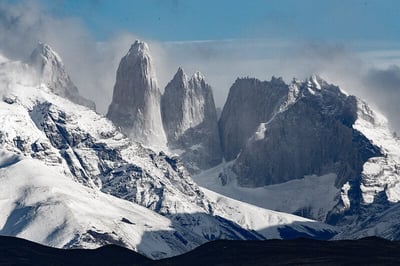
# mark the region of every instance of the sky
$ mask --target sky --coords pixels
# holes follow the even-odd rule
[[[38,41],[49,43],[61,56],[71,77],[83,95],[95,101],[99,112],[105,113],[111,100],[116,71],[120,59],[127,51],[136,38],[143,39],[149,43],[161,91],[181,65],[188,75],[200,70],[213,88],[217,106],[222,107],[230,87],[237,77],[250,76],[268,81],[272,76],[282,76],[287,83],[294,77],[302,79],[315,73],[328,81],[338,85],[346,91],[364,99],[388,116],[394,130],[400,131],[400,107],[398,103],[400,96],[400,26],[398,20],[400,13],[400,0],[254,0],[250,1],[206,0],[199,1],[187,0],[148,0],[144,1],[126,0],[33,0],[29,1],[3,0],[0,4],[0,52],[9,58],[23,60],[27,58]]]
[[[129,31],[145,38],[167,41],[217,40],[243,38],[305,38],[315,40],[375,40],[380,39],[400,41],[398,17],[400,13],[400,2],[396,0],[266,0],[237,1],[233,0],[149,0],[145,1],[123,0],[112,1],[104,0],[64,0],[39,0],[53,16],[78,17],[82,19],[98,40],[106,39],[119,31]]]

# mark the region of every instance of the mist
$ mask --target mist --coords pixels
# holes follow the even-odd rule
[[[268,81],[272,76],[281,76],[288,83],[295,77],[303,79],[313,74],[319,75],[329,82],[340,86],[344,91],[362,98],[388,116],[393,129],[400,132],[400,106],[397,102],[400,97],[400,69],[393,58],[400,58],[398,50],[381,51],[380,56],[372,56],[374,51],[360,50],[341,42],[311,42],[306,40],[273,38],[265,39],[247,39],[238,37],[238,39],[178,42],[163,42],[156,40],[150,40],[137,35],[133,32],[116,32],[100,43],[79,19],[67,17],[53,17],[34,1],[28,1],[17,4],[0,3],[0,53],[8,58],[18,60],[26,60],[39,41],[48,43],[63,59],[66,69],[84,97],[95,101],[98,113],[105,113],[111,101],[116,72],[121,57],[127,53],[131,44],[138,38],[147,41],[149,44],[158,79],[158,85],[162,91],[180,66],[189,76],[198,70],[204,74],[207,81],[213,88],[216,105],[222,108],[230,87],[236,78],[249,76]]]
[[[112,96],[112,90],[115,79],[116,70],[120,59],[128,50],[131,43],[137,38],[133,34],[127,33],[116,33],[115,36],[104,42],[97,42],[79,19],[73,18],[56,18],[49,15],[34,1],[26,1],[19,4],[14,4],[0,3],[0,52],[6,57],[11,59],[24,61],[28,59],[38,42],[44,42],[50,45],[62,58],[67,71],[83,96],[96,102],[97,110],[101,113],[105,113]]]

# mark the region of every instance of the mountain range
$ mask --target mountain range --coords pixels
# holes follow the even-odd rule
[[[261,81],[255,78],[238,78],[233,84],[219,118],[211,87],[199,71],[188,77],[180,67],[163,91],[159,88],[148,44],[137,40],[122,59],[118,68],[111,104],[105,116],[97,113],[93,102],[82,97],[66,71],[61,58],[49,45],[41,43],[34,50],[28,62],[14,61],[4,58],[0,64],[1,103],[0,110],[0,235],[20,237],[53,247],[66,248],[95,248],[108,244],[114,244],[129,248],[155,260],[185,253],[204,243],[217,239],[242,240],[289,239],[300,237],[319,239],[355,239],[368,236],[377,236],[392,240],[400,239],[397,221],[400,217],[400,141],[390,129],[387,119],[362,100],[315,76],[287,84],[280,78],[272,77],[271,81]]]

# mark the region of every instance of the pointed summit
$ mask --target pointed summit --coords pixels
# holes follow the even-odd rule
[[[188,81],[188,78],[184,71],[181,67],[179,67],[176,73],[173,78],[173,82],[175,79],[175,81],[179,81],[186,82]]]
[[[180,67],[179,67],[173,79],[186,79],[186,74],[185,74],[183,69]]]
[[[153,148],[158,149],[163,149],[166,142],[165,134],[162,125],[160,109],[160,102],[161,94],[157,85],[156,76],[153,67],[149,49],[147,44],[141,41],[137,40],[130,48],[127,54],[122,58],[117,71],[116,81],[113,93],[113,98],[108,110],[107,117],[123,130],[123,132],[133,139]]]
[[[200,169],[207,169],[220,163],[222,158],[219,139],[218,131],[216,110],[211,87],[205,83],[204,77],[197,71],[189,80],[182,68],[179,68],[173,79],[168,84],[162,97],[161,106],[164,128],[167,136],[168,146],[172,150],[177,149],[185,151],[181,155],[182,160],[191,172],[196,172]]]
[[[144,42],[139,40],[136,40],[131,46],[129,52],[130,53],[140,53],[147,54],[151,53],[148,51],[150,51],[148,46],[147,43]]]
[[[91,101],[86,99],[80,95],[78,90],[67,73],[66,73],[64,65],[60,56],[47,44],[39,42],[37,46],[31,54],[29,64],[35,69],[39,76],[41,83],[44,83],[51,91],[60,96],[68,99],[75,103],[86,106],[92,109],[95,109],[95,104]]]

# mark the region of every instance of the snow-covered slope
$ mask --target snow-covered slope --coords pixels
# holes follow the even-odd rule
[[[360,201],[357,207],[357,212],[350,212],[351,216],[346,220],[347,226],[345,226],[343,232],[335,237],[338,239],[351,239],[369,236],[377,236],[386,238],[392,240],[400,240],[400,228],[398,224],[400,214],[400,140],[390,129],[387,119],[381,114],[373,110],[363,101],[359,99],[358,104],[358,118],[353,127],[361,132],[377,146],[381,149],[383,156],[371,158],[364,164],[358,188]],[[349,186],[346,190],[354,189]],[[352,206],[347,206],[350,211]]]
[[[321,239],[328,239],[337,234],[339,228],[309,219],[299,217],[299,216],[273,211],[230,198],[202,187],[202,191],[211,199],[217,203],[218,209],[216,209],[215,214],[235,222],[244,228],[257,231],[267,239],[286,239],[298,237],[307,237]],[[277,196],[273,200],[274,200],[281,201]],[[288,194],[293,191],[287,191]]]
[[[383,191],[384,191],[389,202],[395,203],[400,201],[400,140],[390,129],[387,119],[381,114],[374,111],[364,102],[360,100],[358,102],[358,118],[353,127],[363,133],[372,143],[380,148],[384,156],[369,159],[363,166],[361,190],[364,203],[368,204],[373,202],[376,195]]]
[[[322,176],[307,176],[302,179],[294,180],[283,183],[256,188],[251,188],[241,187],[234,178],[230,174],[230,163],[223,164],[194,176],[195,180],[201,187],[252,205],[267,209],[290,213],[294,213],[300,216],[315,219],[321,221],[325,221],[326,217],[331,209],[335,206],[340,195],[340,189],[335,187],[336,175],[332,173]]]
[[[179,229],[172,225],[169,219],[138,205],[81,185],[38,160],[30,159],[7,152],[1,152],[0,179],[1,184],[0,191],[0,234],[16,236],[54,247],[67,248],[94,248],[105,244],[112,243],[125,246],[138,251],[150,257],[155,258],[179,254],[197,246],[202,243],[193,236],[192,242],[187,245],[183,244],[178,233]]]

